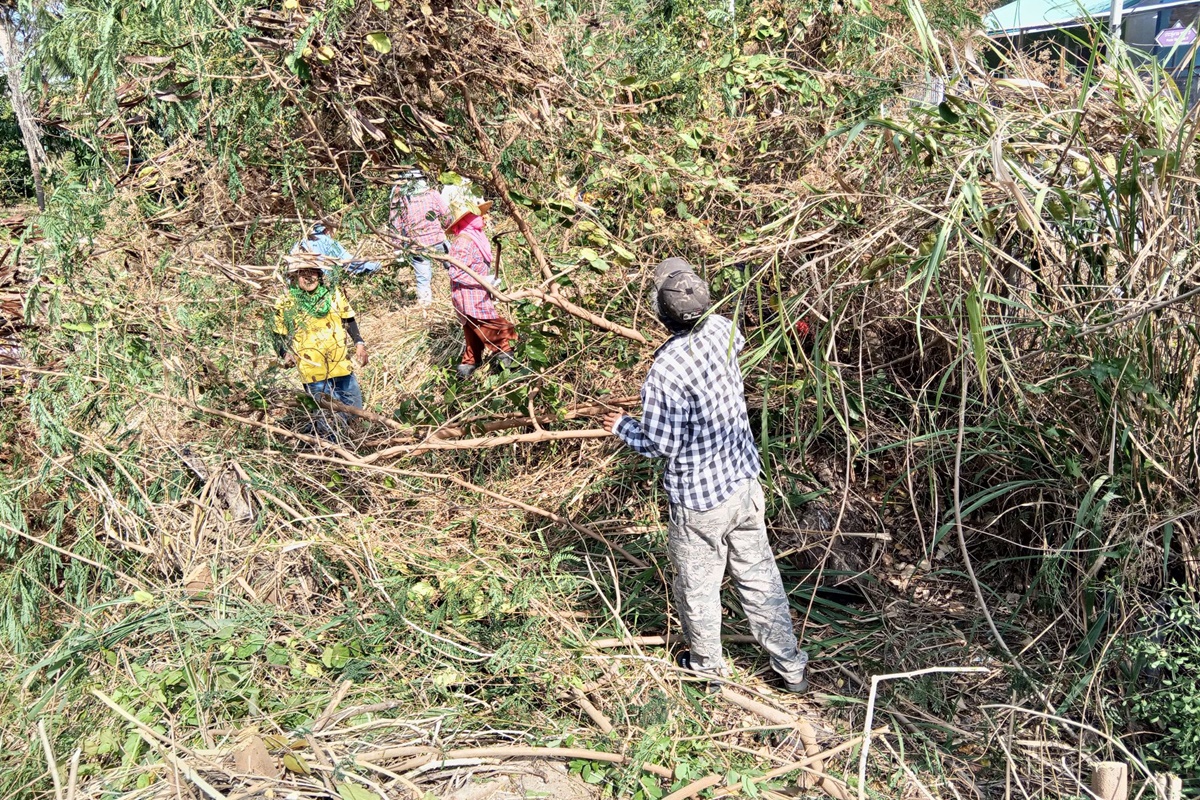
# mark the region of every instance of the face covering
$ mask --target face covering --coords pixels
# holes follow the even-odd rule
[[[484,223],[481,217],[475,216],[471,221],[457,228],[458,234],[467,236],[477,248],[486,263],[490,265],[493,260],[492,248],[484,232]]]
[[[328,286],[323,283],[319,283],[316,289],[311,293],[304,290],[297,284],[292,284],[289,288],[290,295],[303,312],[313,318],[322,318],[330,312],[332,295]]]

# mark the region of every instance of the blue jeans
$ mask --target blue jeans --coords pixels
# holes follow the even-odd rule
[[[361,389],[354,374],[352,374],[304,384],[306,392],[314,397],[325,396],[343,404],[357,408],[363,408],[363,399]],[[314,414],[313,426],[317,434],[327,439],[334,438],[333,429],[329,423],[330,412],[323,408],[319,408]],[[349,422],[349,415],[340,412],[332,416],[335,425],[344,425]]]
[[[432,301],[432,260],[416,251],[408,252],[408,257],[414,269],[416,286],[416,294],[418,302],[425,304]],[[449,254],[449,245],[444,241],[436,245],[429,247],[428,249],[445,254]]]

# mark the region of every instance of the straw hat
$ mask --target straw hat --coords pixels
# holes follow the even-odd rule
[[[465,218],[471,215],[481,217],[489,212],[493,205],[492,201],[477,202],[464,194],[452,199],[449,204],[449,216],[451,221],[447,224],[446,229],[450,230]]]
[[[389,171],[389,177],[393,182],[416,181],[422,181],[427,180],[426,174],[418,167],[401,167]]]
[[[285,276],[291,276],[308,269],[316,269],[327,274],[330,270],[329,259],[322,255],[303,251],[295,253],[283,255],[283,262],[282,271]]]

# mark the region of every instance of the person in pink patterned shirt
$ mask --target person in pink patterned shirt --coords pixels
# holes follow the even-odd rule
[[[441,195],[430,187],[424,173],[418,169],[408,169],[397,173],[390,200],[390,223],[396,235],[394,242],[398,256],[405,253],[414,269],[418,305],[429,306],[432,302],[432,262],[424,251],[431,250],[443,253],[449,253],[444,227],[448,221],[449,210]]]
[[[489,291],[473,276],[453,261],[447,263],[451,286],[452,303],[464,329],[465,351],[456,372],[460,378],[467,379],[482,363],[486,354],[495,353],[500,367],[508,367],[513,361],[511,353],[516,334],[514,325],[499,314]],[[490,282],[492,274],[493,250],[484,230],[483,216],[491,207],[490,201],[476,205],[466,201],[454,205],[447,231],[453,238],[449,255],[481,278]]]

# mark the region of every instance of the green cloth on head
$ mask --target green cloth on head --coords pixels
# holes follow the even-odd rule
[[[322,318],[328,314],[331,306],[332,294],[328,286],[322,283],[313,292],[306,292],[297,285],[290,286],[289,291],[298,308],[309,316],[316,318]]]

